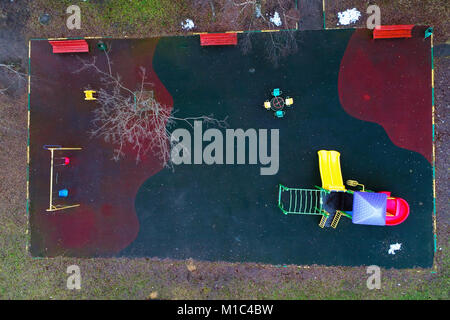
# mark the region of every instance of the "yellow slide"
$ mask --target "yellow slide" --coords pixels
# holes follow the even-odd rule
[[[340,165],[340,153],[336,151],[332,150],[331,151],[325,150],[318,151],[319,161],[319,166],[322,183],[322,188],[327,190],[334,191],[346,191],[343,182]]]

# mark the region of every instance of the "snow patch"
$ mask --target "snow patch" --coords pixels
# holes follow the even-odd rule
[[[270,21],[277,26],[281,26],[282,24],[282,22],[278,12],[276,11],[275,10],[274,16],[270,18]]]
[[[337,25],[348,25],[357,21],[358,21],[361,16],[361,13],[355,8],[351,9],[347,9],[346,11],[340,12],[337,14],[339,21]]]
[[[401,243],[390,244],[390,249],[388,250],[388,254],[396,255],[395,254],[396,252],[394,251],[401,250]]]
[[[181,22],[182,29],[185,30],[190,30],[194,28],[195,26],[193,20],[189,19],[187,19],[183,22]]]
[[[261,4],[256,4],[255,8],[255,12],[256,18],[258,18],[262,17],[261,8]]]

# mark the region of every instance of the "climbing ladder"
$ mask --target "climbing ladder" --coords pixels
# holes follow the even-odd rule
[[[342,215],[342,212],[338,210],[337,210],[331,223],[331,227],[333,228],[337,228],[336,227],[339,222]]]
[[[323,205],[322,198],[328,192],[324,190],[310,189],[290,188],[280,184],[279,187],[279,194],[278,205],[284,214],[302,214],[319,215],[323,214]]]
[[[320,219],[319,226],[322,228],[324,228],[326,224],[327,220],[329,216],[329,214],[325,213],[322,216],[321,221]]]
[[[322,217],[322,218],[319,224],[320,228],[329,227],[336,228],[339,222],[341,217],[343,216],[351,219],[351,215],[349,213],[342,211],[338,210],[337,209],[335,214],[330,214],[324,211],[323,210]]]

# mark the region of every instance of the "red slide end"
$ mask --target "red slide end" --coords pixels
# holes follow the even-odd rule
[[[409,211],[410,211],[409,205],[404,199],[400,198],[388,198],[387,203],[387,208],[386,206],[387,211],[386,220],[386,225],[391,225],[389,226],[397,225],[405,221],[409,215]]]

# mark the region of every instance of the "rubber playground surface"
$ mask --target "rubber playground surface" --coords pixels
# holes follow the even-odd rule
[[[155,97],[183,118],[212,114],[219,119],[228,118],[228,129],[279,129],[279,171],[273,175],[260,175],[261,164],[182,164],[168,170],[156,157],[149,155],[137,164],[132,155],[117,162],[111,160],[113,145],[89,135],[95,102],[84,100],[84,88],[100,89],[100,76],[92,72],[73,73],[81,66],[78,57],[87,58],[96,56],[99,65],[105,65],[104,53],[97,48],[98,39],[87,40],[91,52],[76,54],[53,54],[48,40],[32,40],[30,54],[29,198],[28,202],[31,239],[31,255],[38,257],[70,256],[89,257],[149,257],[219,261],[306,265],[315,264],[352,266],[373,264],[386,267],[405,268],[432,266],[434,247],[433,220],[433,146],[431,70],[432,66],[430,38],[423,39],[426,27],[415,27],[411,39],[371,40],[371,31],[362,29],[305,31],[294,32],[298,43],[298,51],[281,59],[276,69],[266,58],[265,47],[271,40],[271,34],[264,32],[251,34],[252,48],[245,56],[239,46],[200,47],[199,35],[145,39],[103,39],[109,47],[114,70],[129,87],[137,87],[139,66],[150,69]],[[343,178],[358,180],[371,190],[391,192],[409,203],[411,213],[405,222],[397,226],[363,226],[343,218],[336,229],[318,227],[320,216],[284,215],[277,206],[279,184],[291,187],[311,189],[321,185],[317,150],[339,150]],[[81,206],[49,213],[50,152],[43,147],[49,145],[83,148],[63,153],[72,159],[71,167],[55,166],[55,189],[68,188],[71,196],[64,201]],[[279,88],[295,102],[282,119],[262,107],[274,88]],[[388,253],[391,244],[401,243],[401,249],[393,255]],[[246,35],[238,33],[238,43]]]

